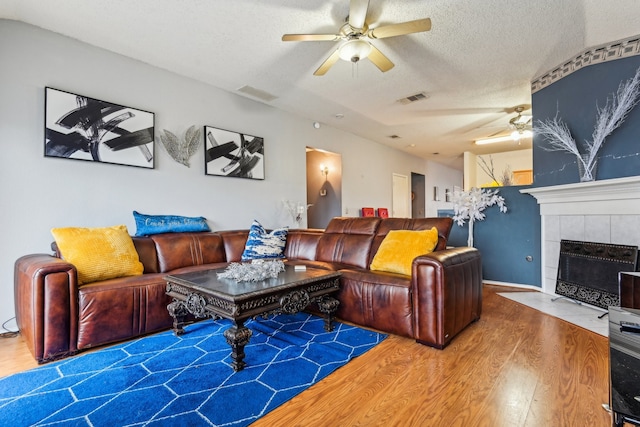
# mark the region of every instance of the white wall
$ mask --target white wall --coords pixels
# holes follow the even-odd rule
[[[0,218],[5,227],[0,252],[0,322],[13,317],[13,264],[23,254],[50,252],[51,228],[65,226],[106,226],[125,223],[134,234],[133,209],[148,214],[171,214],[206,217],[214,230],[248,227],[255,217],[267,227],[294,225],[282,205],[283,200],[306,201],[305,179],[306,145],[339,153],[343,163],[343,209],[349,212],[364,205],[391,206],[391,176],[394,172],[410,176],[411,172],[425,173],[427,161],[327,126],[315,130],[309,121],[265,105],[48,31],[14,21],[0,20],[0,145],[3,154],[0,158]],[[191,125],[208,125],[265,137],[265,181],[204,176],[203,147],[194,155],[188,168],[172,160],[156,138],[155,170],[44,157],[44,90],[46,86],[154,112],[156,137],[163,128],[181,134]]]
[[[462,188],[463,182],[463,177],[462,172],[432,161],[427,161],[427,172],[425,177],[426,195],[426,206],[425,217],[436,217],[438,209],[453,209],[453,203],[446,202],[445,193],[447,190],[452,192],[454,187],[458,187]],[[439,191],[439,201],[433,201],[433,186],[437,186]]]
[[[493,171],[495,176],[500,179],[504,170],[508,167],[511,171],[526,170],[533,170],[533,160],[532,149],[525,149],[478,156],[469,152],[465,152],[465,189],[489,185],[493,181],[481,166],[480,156],[491,169],[491,160],[493,160]]]

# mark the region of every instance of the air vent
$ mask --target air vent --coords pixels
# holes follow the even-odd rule
[[[407,104],[423,100],[428,99],[428,95],[425,92],[421,92],[398,100],[401,104]]]
[[[246,85],[236,90],[243,94],[251,96],[251,97],[259,99],[263,101],[268,102],[272,101],[278,98],[278,97],[262,90]]]
[[[395,134],[392,135],[390,135],[389,138],[394,139],[398,139],[401,137]]]

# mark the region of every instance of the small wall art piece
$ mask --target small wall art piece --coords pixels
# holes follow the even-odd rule
[[[178,137],[178,136],[166,129],[159,135],[160,140],[168,153],[175,161],[184,165],[185,166],[190,167],[190,159],[200,146],[201,142],[201,129],[195,125],[193,125],[187,129],[183,138]]]
[[[362,208],[361,209],[361,216],[364,217],[373,217],[375,216],[375,212],[374,208],[370,207],[364,207]]]
[[[208,126],[205,126],[205,175],[247,178],[260,180],[264,180],[264,141],[262,137],[253,136]]]
[[[155,118],[153,113],[47,87],[45,91],[45,157],[56,157],[149,168],[154,168],[154,122]]]

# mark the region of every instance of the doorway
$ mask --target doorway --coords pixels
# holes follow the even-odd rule
[[[410,218],[409,202],[410,200],[409,191],[409,181],[408,176],[394,173],[392,175],[392,217],[399,218]]]
[[[411,172],[411,206],[412,218],[424,218],[425,216],[426,203],[425,202],[425,176],[421,174]]]
[[[307,202],[307,227],[323,229],[328,225],[332,218],[341,216],[342,210],[342,166],[341,155],[323,150],[307,147],[306,158],[306,172]]]

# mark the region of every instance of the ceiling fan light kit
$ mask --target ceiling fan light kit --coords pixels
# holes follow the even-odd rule
[[[525,106],[518,106],[513,110],[518,113],[518,115],[509,120],[509,127],[513,131],[508,135],[501,135],[475,140],[475,144],[480,145],[500,142],[511,141],[517,142],[519,143],[522,138],[531,137],[533,136],[531,123],[532,117],[531,115],[524,115],[521,113],[525,110]]]
[[[354,39],[347,42],[339,47],[338,50],[340,58],[341,59],[348,62],[357,62],[362,59],[367,58],[371,52],[371,44],[363,40],[358,39]]]
[[[529,137],[533,135],[532,131],[526,129],[524,130],[515,130],[511,133],[511,137],[514,141],[518,142],[521,138],[525,137]]]
[[[374,46],[368,40],[392,37],[427,31],[431,30],[431,20],[427,18],[395,24],[386,25],[376,28],[370,29],[366,19],[370,0],[350,0],[349,14],[346,22],[336,34],[286,34],[282,36],[282,41],[336,41],[341,40],[346,41],[332,53],[313,74],[317,76],[322,76],[340,59],[349,62],[356,63],[363,59],[368,58],[382,73],[389,70],[395,66],[383,53]]]

